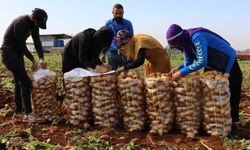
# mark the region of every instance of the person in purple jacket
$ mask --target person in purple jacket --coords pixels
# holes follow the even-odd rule
[[[205,71],[210,70],[214,70],[230,74],[229,80],[230,86],[229,85],[231,95],[230,102],[231,106],[232,126],[230,135],[233,139],[237,137],[237,123],[239,120],[239,105],[241,92],[242,78],[242,73],[236,58],[236,52],[230,45],[227,41],[217,34],[207,29],[200,27],[199,28],[183,29],[177,24],[172,24],[169,28],[166,35],[167,41],[170,48],[174,48],[179,50],[183,52],[185,56],[184,63],[177,68],[171,70],[172,75],[172,79],[176,81],[182,76],[184,76],[192,72],[205,68]]]

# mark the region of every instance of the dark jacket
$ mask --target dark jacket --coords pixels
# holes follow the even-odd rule
[[[1,49],[4,51],[9,51],[7,50],[18,52],[16,53],[22,54],[19,56],[21,56],[25,55],[29,60],[33,60],[34,58],[31,53],[26,46],[26,42],[27,38],[31,35],[34,42],[35,47],[38,54],[39,58],[43,58],[43,56],[42,45],[39,36],[39,29],[36,25],[35,26],[31,20],[30,20],[28,15],[24,15],[17,18],[11,23],[5,33],[2,46]]]
[[[110,46],[112,39],[113,35],[113,31],[111,29],[104,27],[99,30],[91,29],[92,28],[87,29],[82,32],[81,32],[76,35],[69,41],[64,50],[63,56],[62,69],[63,73],[67,72],[73,69],[78,67],[82,68],[86,68],[89,67],[94,69],[97,65],[102,65],[102,64],[99,58],[99,55],[102,49],[108,46]]]

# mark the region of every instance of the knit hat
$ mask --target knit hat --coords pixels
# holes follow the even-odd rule
[[[180,37],[182,36],[184,31],[183,30],[180,26],[176,24],[172,24],[169,28],[166,34],[166,38],[168,42],[168,44],[170,47],[170,48],[180,45]]]

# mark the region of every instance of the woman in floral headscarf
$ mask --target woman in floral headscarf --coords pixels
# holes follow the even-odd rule
[[[155,72],[168,73],[170,70],[170,61],[168,55],[166,51],[163,47],[156,39],[151,36],[144,34],[138,34],[132,37],[132,36],[128,31],[124,30],[120,30],[117,34],[116,39],[117,47],[122,55],[124,55],[131,62],[117,69],[117,73],[122,71],[136,68],[144,64],[145,58],[148,62],[145,65],[145,75],[149,75],[151,73]]]

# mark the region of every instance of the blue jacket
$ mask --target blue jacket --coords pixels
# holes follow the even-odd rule
[[[192,72],[194,72],[204,67],[208,67],[213,69],[219,71],[226,73],[230,73],[231,69],[236,58],[236,53],[234,49],[224,40],[215,35],[212,34],[207,32],[197,32],[192,35],[193,53],[193,55],[187,54],[185,54],[185,57],[184,64],[180,65],[180,71],[181,75],[186,75]]]
[[[114,34],[113,40],[111,45],[108,51],[108,54],[117,54],[118,52],[117,53],[116,40],[116,35],[119,30],[127,30],[134,35],[133,27],[131,22],[128,20],[123,18],[122,22],[120,23],[118,23],[113,19],[108,20],[105,24],[105,26],[107,26],[111,28],[113,30]]]

